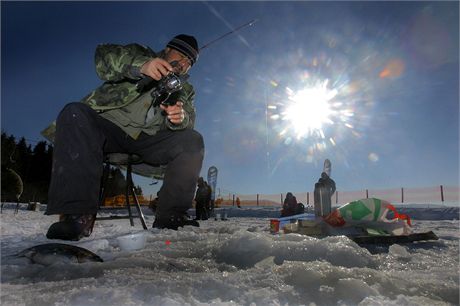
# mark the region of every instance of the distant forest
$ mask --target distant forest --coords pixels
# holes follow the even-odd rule
[[[1,201],[16,202],[17,198],[21,203],[32,202],[38,202],[46,204],[48,201],[48,189],[50,184],[52,163],[53,146],[45,141],[38,141],[34,147],[26,142],[26,138],[22,137],[17,141],[15,136],[2,132],[1,137]],[[106,189],[107,197],[123,194],[125,194],[126,179],[121,170],[117,168],[111,168]],[[142,195],[142,190],[140,186],[135,187],[137,195]]]

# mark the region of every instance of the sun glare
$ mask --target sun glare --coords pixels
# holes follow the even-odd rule
[[[290,103],[283,115],[283,120],[289,121],[289,126],[293,129],[298,139],[299,138],[310,135],[315,132],[322,133],[323,124],[327,123],[332,124],[333,122],[330,118],[332,111],[330,107],[330,102],[337,94],[337,90],[329,90],[327,87],[327,82],[324,83],[317,86],[306,88],[296,93],[289,97]]]

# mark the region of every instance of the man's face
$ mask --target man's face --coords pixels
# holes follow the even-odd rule
[[[170,48],[166,48],[165,56],[165,60],[169,62],[170,63],[176,60],[177,64],[174,68],[176,74],[183,74],[187,73],[191,66],[191,62],[185,55],[178,51],[174,49]]]

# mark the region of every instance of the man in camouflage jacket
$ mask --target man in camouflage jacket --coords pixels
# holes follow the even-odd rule
[[[163,185],[159,192],[159,201],[153,227],[176,229],[181,226],[190,225],[198,226],[198,222],[188,220],[186,212],[191,206],[204,154],[204,146],[202,136],[193,129],[195,119],[194,90],[191,84],[185,82],[180,90],[168,95],[163,94],[159,97],[151,93],[159,88],[160,81],[171,73],[178,75],[185,75],[198,58],[198,45],[194,37],[182,34],[173,38],[161,52],[156,53],[149,48],[136,44],[123,45],[104,44],[97,47],[95,57],[97,75],[105,82],[79,102],[66,104],[54,123],[42,132],[45,137],[54,142],[52,177],[46,214],[61,214],[60,222],[53,223],[46,234],[49,239],[78,240],[91,234],[98,206],[98,201],[104,156],[110,153],[129,153],[139,156],[143,163],[133,170],[139,174],[164,179]],[[147,76],[151,82],[142,83]]]

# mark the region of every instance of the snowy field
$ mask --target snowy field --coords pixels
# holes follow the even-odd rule
[[[56,262],[47,266],[30,262],[27,258],[15,256],[18,252],[38,244],[63,241],[46,240],[45,234],[50,224],[56,221],[56,216],[44,216],[43,211],[31,211],[21,208],[18,214],[14,214],[13,206],[8,205],[1,215],[1,305],[260,305],[459,305],[459,232],[458,209],[446,212],[446,208],[418,208],[414,214],[430,217],[413,220],[413,232],[435,231],[440,240],[385,247],[369,250],[359,246],[344,236],[317,239],[297,234],[270,234],[269,219],[278,215],[277,210],[260,208],[227,209],[228,221],[202,220],[200,228],[187,227],[178,231],[151,229],[153,214],[145,210],[148,227],[146,248],[129,252],[120,250],[116,238],[127,233],[142,231],[138,219],[135,227],[131,227],[128,220],[97,221],[91,237],[69,243],[88,249],[102,257],[105,262],[70,263]]]

